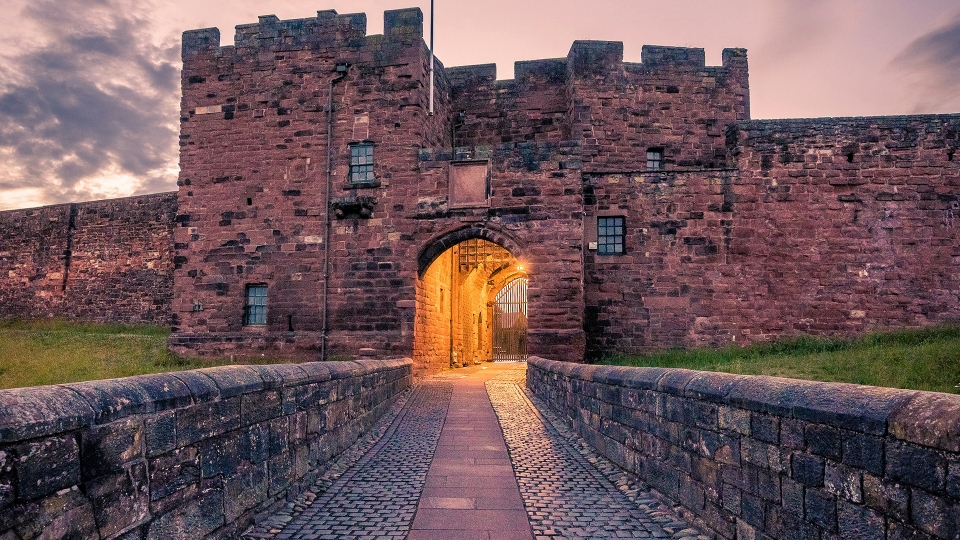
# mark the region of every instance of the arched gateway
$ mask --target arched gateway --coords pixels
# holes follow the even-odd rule
[[[510,238],[489,229],[467,228],[453,232],[433,242],[423,251],[418,260],[419,276],[416,293],[416,302],[414,360],[418,368],[431,371],[458,364],[462,365],[494,360],[524,360],[526,356],[526,292],[527,274],[519,257],[520,246]]]

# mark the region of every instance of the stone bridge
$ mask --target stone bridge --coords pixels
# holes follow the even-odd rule
[[[392,538],[525,539],[540,538],[915,539],[960,539],[960,397],[944,394],[667,369],[585,366],[535,358],[525,364],[487,364],[414,381],[409,360],[395,360],[228,367],[45,387],[0,391],[0,540],[74,538],[110,540],[245,538],[249,539]]]

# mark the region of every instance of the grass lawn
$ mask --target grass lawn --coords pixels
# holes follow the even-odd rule
[[[960,326],[939,326],[930,328],[874,333],[853,340],[804,337],[790,340],[717,350],[709,349],[674,350],[642,355],[617,355],[600,362],[604,364],[661,367],[673,367],[751,375],[763,375],[831,382],[843,382],[877,386],[954,393],[960,393],[955,386],[960,384]]]
[[[28,322],[10,321],[0,322],[0,389],[75,382],[199,368],[230,364],[229,358],[196,360],[180,358],[166,351],[165,344],[170,332],[168,328],[155,326],[134,326],[53,321]],[[267,359],[262,363],[272,363],[280,360]]]

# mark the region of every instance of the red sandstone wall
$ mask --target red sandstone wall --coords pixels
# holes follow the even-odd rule
[[[0,212],[0,318],[38,319],[53,317],[105,322],[169,324],[172,292],[172,254],[171,233],[176,212],[176,194],[164,194]]]
[[[939,116],[741,122],[730,133],[731,154],[736,156],[737,169],[690,173],[585,175],[587,223],[595,225],[597,215],[627,215],[627,253],[622,256],[601,256],[589,251],[586,257],[586,323],[589,355],[596,356],[617,350],[638,350],[669,346],[718,345],[802,334],[837,335],[860,333],[872,329],[923,325],[960,318],[960,165],[950,157],[957,147],[960,116]],[[587,228],[585,242],[596,235]]]
[[[335,335],[330,348],[354,353],[359,343],[388,351],[412,349],[413,314],[396,306],[400,299],[413,300],[414,280],[400,278],[405,267],[393,256],[391,244],[399,239],[389,220],[405,213],[405,205],[392,199],[415,200],[416,183],[408,180],[417,163],[417,145],[440,144],[447,133],[443,79],[439,83],[438,115],[427,120],[426,75],[430,58],[422,42],[422,16],[418,10],[388,12],[385,36],[365,36],[365,16],[321,12],[316,19],[282,21],[266,16],[257,24],[238,27],[236,47],[219,48],[219,33],[214,30],[187,32],[184,37],[181,173],[181,227],[177,231],[176,309],[178,333],[172,344],[181,350],[203,341],[208,352],[224,352],[241,344],[263,348],[292,343],[300,349],[318,349],[323,317],[323,250],[326,217],[327,103],[337,63],[350,66],[333,88],[333,200],[354,200],[359,196],[377,199],[373,219],[333,220],[330,237],[329,327]],[[355,190],[348,181],[349,143],[366,140],[375,143],[377,185]],[[265,328],[242,327],[244,287],[258,282],[269,285],[268,321]]]
[[[723,49],[723,66],[705,66],[704,49],[672,47],[643,46],[641,64],[623,63],[623,46],[621,42],[577,41],[568,54],[571,139],[583,141],[582,159],[585,171],[594,172],[644,171],[647,148],[659,147],[664,150],[664,167],[668,170],[695,170],[722,166],[726,163],[725,129],[732,122],[749,119],[749,93],[746,51],[742,49]]]

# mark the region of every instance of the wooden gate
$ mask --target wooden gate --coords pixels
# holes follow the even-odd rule
[[[525,362],[527,358],[527,294],[528,280],[524,278],[519,278],[507,284],[497,295],[493,307],[493,358],[495,362]]]

